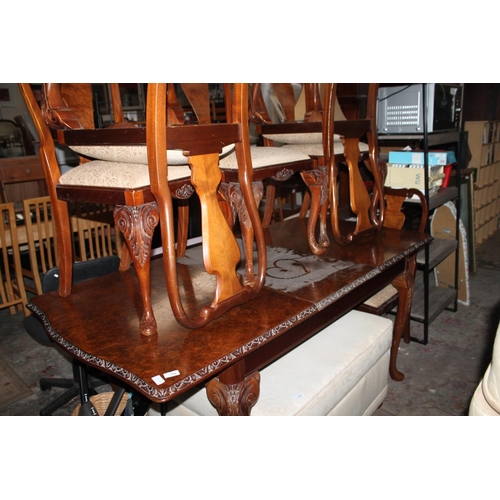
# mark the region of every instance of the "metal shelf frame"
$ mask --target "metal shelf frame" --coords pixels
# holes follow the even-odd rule
[[[460,254],[459,250],[460,208],[460,173],[464,157],[463,148],[467,141],[460,130],[454,130],[428,133],[428,104],[427,85],[423,83],[423,134],[379,135],[379,142],[395,142],[408,141],[423,144],[424,158],[425,194],[429,207],[429,212],[448,201],[455,201],[457,214],[456,227],[456,244],[454,250],[443,253],[440,261],[431,255],[430,245],[426,245],[423,251],[424,255],[423,264],[421,258],[418,266],[423,274],[423,300],[423,311],[418,306],[419,311],[412,312],[411,319],[424,324],[423,338],[409,337],[413,341],[427,346],[429,339],[429,325],[444,309],[456,312],[458,308],[459,264]],[[448,188],[446,193],[436,193],[437,196],[429,194],[429,182],[428,153],[430,147],[448,144],[456,144],[457,150],[457,164],[455,175],[457,185],[455,190]],[[431,308],[430,297],[435,297],[441,290],[430,284],[430,272],[441,260],[455,252],[455,291],[443,290],[442,298],[438,300],[433,299],[433,305],[437,304],[439,309]],[[426,231],[430,234],[430,216],[427,222]]]

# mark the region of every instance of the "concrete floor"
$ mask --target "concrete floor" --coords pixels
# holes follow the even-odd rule
[[[477,271],[470,276],[470,306],[459,304],[457,312],[444,311],[429,327],[429,343],[424,345],[413,342],[409,344],[401,343],[397,366],[405,375],[405,380],[401,382],[390,381],[388,394],[381,408],[374,415],[383,416],[466,415],[472,395],[490,360],[494,336],[500,316],[500,229],[477,249]],[[69,356],[53,344],[41,345],[27,334],[23,326],[23,312],[11,316],[8,310],[1,310],[0,315],[0,355],[8,363],[31,390],[31,395],[0,410],[0,415],[16,415],[33,416],[38,415],[41,409],[64,390],[60,389],[41,391],[38,382],[41,377],[72,377],[72,366]],[[80,401],[76,398],[53,414],[62,416],[69,415]],[[422,324],[411,322],[412,335],[421,338]],[[109,386],[104,386],[99,391],[109,390]]]

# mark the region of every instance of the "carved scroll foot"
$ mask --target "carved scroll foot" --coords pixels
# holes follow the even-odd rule
[[[134,264],[139,283],[143,305],[143,310],[140,323],[140,331],[142,335],[149,336],[157,333],[157,326],[151,303],[150,278],[150,264],[152,237],[156,226],[159,220],[159,215],[156,203],[149,203],[139,206],[116,206],[114,212],[115,225],[120,229],[128,246],[130,255]]]
[[[317,255],[324,253],[324,248],[328,247],[330,244],[327,234],[327,229],[326,224],[328,204],[328,174],[323,166],[311,171],[301,172],[301,176],[311,192],[311,206],[308,224],[308,241],[312,252]],[[318,217],[320,220],[319,241],[316,240],[315,234]]]
[[[207,394],[209,401],[216,409],[220,416],[249,416],[252,408],[256,403],[258,399],[260,391],[260,374],[256,372],[247,377],[239,383],[227,385],[223,383],[217,378],[212,379],[206,386]]]

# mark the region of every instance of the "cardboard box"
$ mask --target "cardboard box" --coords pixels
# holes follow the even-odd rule
[[[397,188],[416,188],[425,191],[425,173],[424,168],[394,166],[388,163],[387,166],[387,175],[385,183],[385,186]],[[444,176],[444,166],[436,166],[429,169],[429,188],[439,187],[442,183]]]

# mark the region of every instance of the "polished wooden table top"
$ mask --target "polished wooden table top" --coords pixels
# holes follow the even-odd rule
[[[70,296],[63,298],[55,292],[32,298],[28,307],[42,318],[52,339],[75,357],[121,379],[153,401],[166,402],[193,386],[208,380],[243,359],[245,375],[258,370],[358,305],[405,271],[408,258],[433,239],[429,235],[386,229],[375,236],[346,247],[340,247],[333,242],[322,256],[311,255],[307,239],[307,220],[293,219],[272,225],[266,230],[268,257],[266,286],[256,299],[234,308],[202,328],[192,331],[179,325],[173,316],[167,296],[162,259],[152,260],[151,281],[153,306],[158,324],[158,335],[150,337],[141,336],[139,329],[141,297],[134,271],[119,272],[75,285]],[[187,311],[193,313],[213,297],[214,279],[204,271],[195,255],[181,260],[179,264],[180,287]]]

